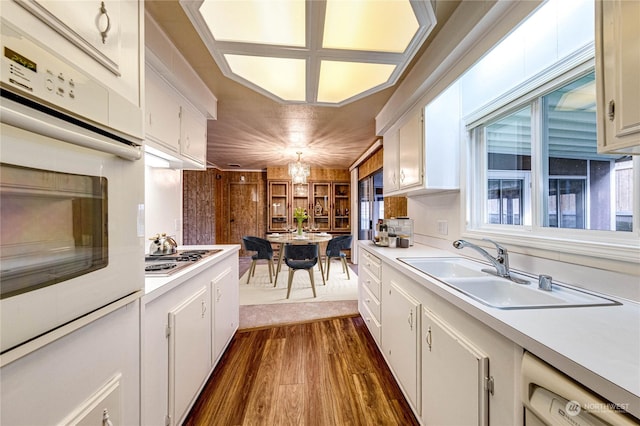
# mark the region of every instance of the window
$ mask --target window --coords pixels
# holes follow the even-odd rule
[[[633,232],[633,179],[634,169],[632,157],[622,155],[603,155],[597,153],[595,93],[594,72],[590,71],[566,81],[561,78],[546,91],[537,89],[541,93],[530,97],[524,96],[520,105],[503,112],[493,112],[492,118],[471,129],[475,166],[483,180],[470,182],[473,194],[482,194],[482,201],[475,204],[484,208],[471,212],[474,227],[507,226],[529,230],[561,229]],[[539,206],[533,212],[532,206]]]

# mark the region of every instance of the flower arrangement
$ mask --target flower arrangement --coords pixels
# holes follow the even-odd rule
[[[297,233],[298,235],[302,235],[302,224],[305,219],[308,219],[308,216],[304,209],[300,207],[296,207],[296,208],[293,213],[293,217],[297,220]]]

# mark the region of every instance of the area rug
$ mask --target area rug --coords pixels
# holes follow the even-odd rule
[[[300,270],[295,272],[290,297],[286,298],[287,291],[288,269],[284,264],[278,278],[276,287],[269,281],[268,268],[267,264],[257,264],[255,274],[251,278],[249,284],[246,283],[248,271],[240,278],[240,305],[272,304],[348,300],[357,300],[358,290],[357,285],[358,279],[356,274],[350,269],[350,280],[342,270],[341,265],[337,262],[331,266],[330,279],[323,285],[321,272],[314,267],[314,278],[317,297],[313,297],[308,271]]]
[[[239,285],[240,289],[240,314],[239,329],[241,330],[312,321],[320,319],[358,315],[357,300],[357,275],[350,269],[350,280],[342,271],[341,266],[337,262],[332,270],[326,285],[322,285],[322,278],[318,269],[314,271],[317,297],[313,298],[307,271],[297,271],[294,276],[290,298],[286,300],[288,270],[285,266],[281,271],[275,289],[269,281],[267,265],[257,265],[255,275],[251,278],[250,283],[246,284],[248,271],[241,277]]]

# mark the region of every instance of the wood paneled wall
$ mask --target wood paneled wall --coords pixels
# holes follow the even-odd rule
[[[311,168],[310,171],[309,181],[325,181],[346,182],[350,182],[350,174],[348,169],[331,169]],[[267,180],[289,180],[288,167],[267,167]]]
[[[251,235],[264,236],[266,232],[266,172],[247,172],[223,171],[216,169],[208,169],[204,171],[183,171],[183,238],[184,244],[242,244],[239,235]],[[232,188],[238,189],[240,184],[252,187],[250,191],[235,191],[233,201],[231,194]],[[244,225],[241,220],[231,222],[234,217],[251,217],[251,223]],[[231,204],[244,207],[235,209],[241,211],[231,211]],[[247,198],[244,202],[238,196]]]
[[[216,220],[216,190],[215,181],[216,171],[211,169],[204,171],[183,171],[183,243],[186,245],[204,245],[216,243],[216,232],[215,228]]]

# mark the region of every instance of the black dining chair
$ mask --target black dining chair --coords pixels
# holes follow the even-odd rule
[[[346,254],[341,251],[343,250],[350,249],[352,241],[352,235],[344,235],[333,238],[329,241],[326,248],[326,269],[325,267],[326,275],[326,279],[330,279],[329,278],[330,263],[331,259],[340,259],[342,263],[344,273],[345,271],[347,275],[347,279],[350,279],[349,273],[349,269],[347,265]]]
[[[317,264],[319,252],[317,244],[285,244],[284,251],[284,260],[289,268],[288,285],[287,294],[286,298],[288,299],[290,295],[294,273],[298,270],[305,269],[308,271],[314,298],[316,297],[315,283],[314,282],[313,268]]]
[[[268,262],[269,275],[270,283],[273,282],[272,277],[274,273],[273,253],[273,249],[270,242],[265,239],[253,236],[246,236],[242,239],[244,244],[245,250],[257,252],[252,257],[252,262],[248,273],[247,284],[249,284],[250,278],[255,275],[255,269],[257,260],[267,260]]]

